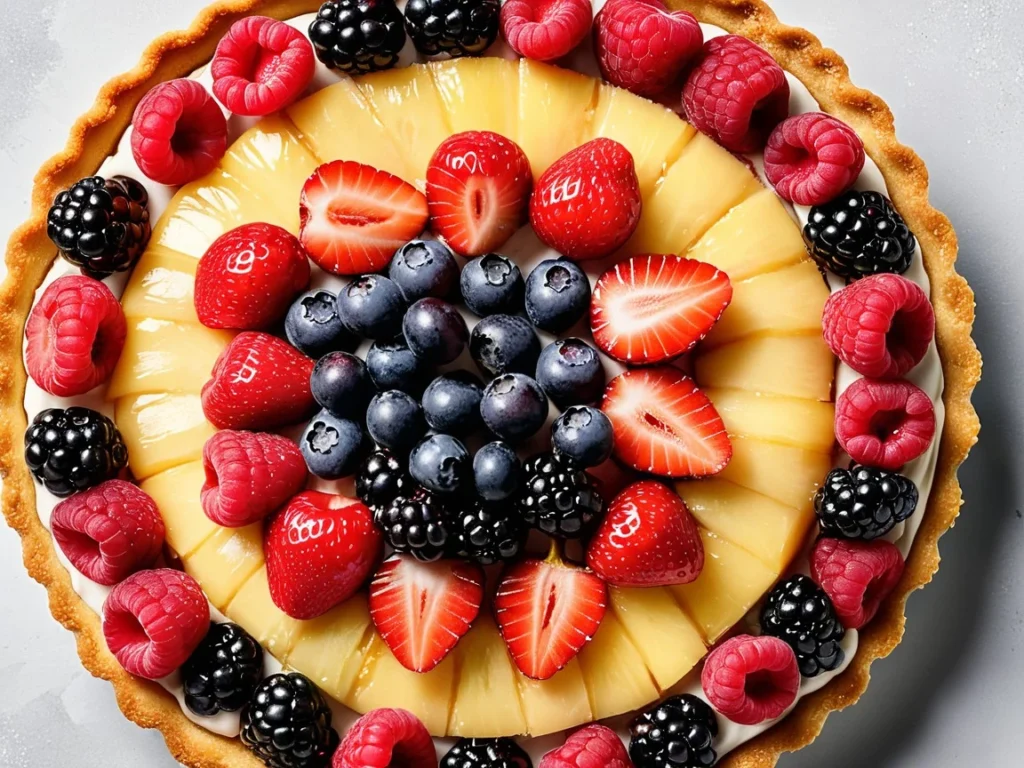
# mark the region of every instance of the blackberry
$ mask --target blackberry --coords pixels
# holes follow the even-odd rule
[[[322,694],[309,679],[298,673],[278,673],[268,677],[261,682],[241,713],[241,741],[269,768],[327,768],[339,742],[339,736],[331,726],[332,712]]]
[[[82,179],[57,195],[49,211],[46,232],[66,260],[80,268],[84,274],[98,278],[130,269],[145,249],[151,233],[147,190],[138,182],[125,176],[115,176],[108,179],[96,176]]]
[[[844,653],[839,644],[846,632],[836,617],[833,605],[825,592],[806,575],[798,574],[778,584],[769,594],[761,610],[760,621],[762,630],[765,634],[780,638],[792,647],[796,655],[801,674],[805,677],[813,677],[821,672],[835,669],[844,661]]]
[[[527,524],[553,536],[570,539],[583,537],[590,523],[604,513],[604,501],[589,475],[569,458],[551,453],[543,453],[532,458],[524,464],[523,475],[524,479],[523,488],[517,502],[519,510]]]
[[[25,461],[35,477],[55,496],[65,497],[115,477],[127,464],[127,450],[119,432],[111,420],[96,411],[82,407],[73,407],[66,409],[54,408],[45,410],[36,415],[25,434]]]
[[[315,19],[310,25],[308,33],[318,59],[330,68],[353,75],[388,69],[396,64],[406,39],[403,16],[392,0],[337,0],[323,3]]]
[[[445,505],[438,495],[428,490],[420,488],[410,495],[397,496],[379,516],[379,525],[388,544],[397,552],[410,554],[418,560],[428,562],[439,559],[445,555],[452,542],[450,523]]]
[[[460,740],[445,754],[440,763],[440,768],[532,768],[532,763],[528,755],[512,738],[465,738]]]
[[[823,534],[852,539],[872,540],[885,535],[898,523],[907,520],[917,508],[918,490],[911,480],[894,472],[853,464],[849,469],[839,468],[831,470],[814,497],[814,506]]]
[[[212,716],[222,711],[235,712],[242,708],[250,699],[263,676],[263,649],[242,627],[232,623],[213,623],[204,639],[181,668],[185,694],[185,703],[189,710],[200,716]]]
[[[474,500],[455,516],[456,555],[484,566],[513,560],[519,555],[525,545],[528,530],[517,510],[511,504]]]
[[[356,493],[362,502],[373,511],[376,521],[391,502],[411,486],[411,480],[400,462],[387,450],[377,449],[368,456],[361,466],[356,476]]]
[[[630,734],[629,755],[636,768],[706,768],[714,764],[717,756],[713,743],[718,734],[718,724],[715,714],[708,704],[694,695],[683,694],[670,697],[651,709],[635,717],[630,724]]]
[[[814,259],[822,267],[841,277],[855,279],[877,273],[903,273],[909,268],[917,240],[888,198],[878,192],[850,190],[825,205],[813,206],[804,233]]]
[[[453,57],[482,54],[497,38],[499,25],[500,0],[409,0],[405,10],[405,21],[406,29],[417,50],[426,55],[448,54]]]

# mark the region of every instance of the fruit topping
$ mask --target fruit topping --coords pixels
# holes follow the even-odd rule
[[[532,764],[527,753],[511,738],[464,738],[456,742],[440,761],[440,768],[532,768]]]
[[[197,81],[183,78],[163,82],[154,87],[139,103],[132,119],[131,147],[134,160],[142,172],[150,179],[158,183],[173,186],[181,185],[199,178],[213,170],[226,152],[228,134],[225,116],[211,94]]]
[[[298,619],[311,619],[321,615],[351,597],[362,585],[380,559],[383,539],[374,525],[370,510],[360,502],[336,495],[315,491],[305,491],[293,497],[270,521],[265,533],[264,545],[270,593],[275,605],[291,617]]]
[[[426,381],[427,362],[415,355],[406,342],[403,336],[397,336],[394,340],[374,342],[367,351],[365,361],[369,375],[378,391],[399,390],[415,396],[423,392]]]
[[[331,727],[332,711],[323,695],[311,681],[300,673],[275,673],[262,681],[242,711],[241,720],[241,741],[270,768],[327,768],[339,742],[338,733]]]
[[[533,378],[521,373],[508,373],[495,378],[486,386],[481,401],[480,410],[485,426],[498,438],[511,443],[518,443],[536,434],[546,421],[549,408],[547,400],[539,385]]]
[[[856,181],[864,165],[865,155],[863,143],[854,130],[838,119],[819,112],[812,112],[789,117],[777,125],[769,137],[764,153],[765,176],[782,198],[799,205],[810,206],[826,204],[851,187]]]
[[[336,0],[323,3],[307,32],[318,59],[330,68],[351,75],[355,75],[388,69],[396,65],[406,41],[403,15],[392,0]]]
[[[155,502],[144,492],[130,483],[112,478],[95,487],[76,494],[59,503],[52,512],[50,527],[58,546],[74,567],[89,579],[103,585],[113,586],[138,570],[151,567],[162,553],[165,531],[164,523]]]
[[[434,434],[426,438],[413,448],[409,457],[409,472],[420,485],[430,490],[444,494],[453,493],[464,487],[469,476],[472,458],[463,443],[450,435]]]
[[[596,403],[600,400],[605,386],[605,372],[597,351],[582,339],[571,337],[553,342],[542,351],[537,364],[537,380],[545,393],[558,408],[565,409],[571,405]]]
[[[46,392],[63,398],[83,394],[105,382],[111,375],[119,359],[128,331],[123,310],[118,300],[104,284],[90,277],[67,274],[48,285],[29,315],[25,330],[26,339],[25,356],[27,370],[33,381]]]
[[[884,540],[868,541],[853,541],[823,537],[817,541],[811,554],[811,574],[832,601],[839,620],[849,629],[859,629],[871,621],[882,603],[893,590],[901,578],[905,563],[899,549],[892,543]]]
[[[332,768],[436,768],[436,754],[434,744],[430,734],[422,722],[408,711],[401,709],[375,709],[359,718],[349,729],[334,756]]]
[[[502,5],[500,17],[502,35],[512,49],[522,57],[542,61],[551,61],[565,56],[585,39],[591,27],[593,12],[590,0],[510,0]]]
[[[885,535],[898,523],[906,520],[915,512],[918,501],[918,490],[912,481],[897,473],[854,464],[848,469],[840,468],[832,469],[814,496],[814,506],[823,534],[851,539],[873,540]]]
[[[463,300],[470,311],[480,317],[501,313],[513,314],[523,309],[524,282],[518,266],[508,258],[500,254],[488,254],[469,261],[463,269],[460,278],[460,289]]]
[[[359,277],[349,283],[338,293],[337,304],[339,314],[345,327],[357,337],[384,340],[394,338],[401,330],[402,322],[406,309],[406,302],[399,287],[391,280],[380,275],[368,274]]]
[[[606,388],[601,408],[612,422],[614,434],[614,456],[636,470],[666,477],[699,477],[716,474],[726,467],[732,456],[732,446],[720,417],[710,400],[698,388],[693,380],[674,367],[662,366],[653,368],[628,370],[611,381]]]
[[[539,768],[633,768],[625,748],[617,733],[609,727],[598,724],[591,724],[578,730],[568,737],[563,745],[545,754],[539,764]]]
[[[380,271],[386,267],[397,249],[423,231],[428,215],[426,198],[416,188],[394,175],[356,162],[337,160],[320,166],[305,183],[300,198],[300,241],[314,262],[328,272],[344,275],[355,275]]]
[[[459,279],[459,268],[449,248],[442,242],[435,240],[414,240],[399,248],[389,266],[389,277],[399,288],[406,302],[411,303],[428,296],[444,299],[450,298],[455,294]]]
[[[553,453],[542,453],[528,460],[523,467],[523,484],[516,502],[520,513],[527,524],[552,536],[568,539],[579,539],[586,534],[591,523],[600,517],[605,509],[605,502],[587,473],[568,457]]]
[[[470,355],[481,370],[492,377],[510,373],[534,374],[541,349],[540,342],[530,323],[523,317],[516,315],[494,314],[481,319],[472,330],[469,343]]]
[[[74,406],[67,409],[53,408],[42,411],[35,416],[25,433],[25,459],[28,467],[35,477],[52,495],[66,497],[115,477],[127,464],[127,451],[120,433],[110,419],[91,409]]]
[[[512,504],[476,499],[456,513],[453,527],[456,532],[455,553],[461,558],[473,561],[485,567],[500,562],[511,562],[519,556],[525,546],[528,530],[517,510]]]
[[[406,555],[395,555],[382,564],[370,584],[369,601],[370,616],[381,637],[401,664],[411,671],[425,673],[437,666],[447,656],[470,627],[480,611],[484,593],[484,575],[479,567],[468,563],[450,560],[425,563]]]
[[[622,144],[607,138],[596,138],[571,151],[554,162],[540,177],[530,201],[530,223],[542,242],[568,258],[579,261],[607,256],[628,241],[639,221],[642,204],[638,181],[632,156]]]
[[[266,17],[253,15],[236,21],[219,43],[210,66],[213,82],[213,91],[218,100],[234,114],[246,116],[264,116],[283,109],[297,99],[311,82],[315,72],[315,62],[312,46],[299,30],[281,21]]]
[[[291,306],[285,318],[284,327],[286,338],[290,344],[309,357],[316,359],[332,351],[351,351],[357,347],[359,339],[349,332],[342,322],[338,311],[336,295],[324,289],[318,289],[302,294]]]
[[[422,396],[422,405],[427,424],[437,432],[460,436],[467,435],[476,431],[482,424],[480,413],[480,406],[483,390],[483,382],[471,372],[457,370],[437,377],[427,386]]]
[[[406,29],[416,48],[420,53],[429,56],[445,53],[454,58],[466,55],[480,55],[498,38],[500,0],[409,0],[404,11]]]
[[[182,667],[182,679],[185,703],[191,712],[202,717],[209,717],[221,712],[236,712],[248,703],[263,677],[263,650],[259,643],[241,627],[232,623],[213,623],[201,643]]]
[[[453,361],[463,352],[468,342],[469,333],[465,320],[457,308],[443,300],[429,297],[416,301],[406,312],[402,324],[402,331],[406,342],[415,355],[430,364],[444,365]]]
[[[709,768],[716,762],[717,754],[714,748],[714,742],[718,735],[718,723],[714,711],[702,699],[690,694],[669,696],[659,704],[635,717],[629,725],[630,734],[629,755],[636,768],[662,768],[669,765],[681,768]]]
[[[356,494],[374,513],[375,518],[396,498],[411,487],[412,482],[402,464],[388,450],[378,449],[369,454],[361,466],[356,477]]]
[[[552,446],[555,452],[568,458],[583,467],[595,467],[610,458],[613,442],[613,429],[610,421],[604,413],[595,407],[575,405],[568,408],[556,419],[552,426]]]
[[[842,665],[845,655],[840,643],[846,632],[837,618],[833,605],[824,591],[807,576],[798,574],[783,581],[770,592],[761,610],[760,623],[762,631],[765,635],[777,637],[784,641],[795,651],[800,672],[805,677],[813,677],[824,671],[830,671]]]
[[[108,647],[123,668],[131,674],[150,680],[156,680],[168,676],[182,666],[204,638],[210,623],[209,605],[200,585],[190,575],[171,569],[164,568],[137,572],[127,577],[112,589],[103,606],[102,629]]]
[[[872,379],[857,379],[837,398],[835,428],[837,440],[842,448],[858,463],[886,470],[897,470],[908,462],[922,455],[932,443],[936,427],[933,403],[926,393],[906,380],[885,381]]]
[[[78,267],[87,275],[100,279],[113,273],[131,269],[145,249],[151,233],[147,191],[140,183],[126,176],[114,176],[109,179],[94,176],[82,179],[56,196],[47,216],[47,234],[65,260]]]
[[[453,536],[450,529],[450,517],[441,496],[425,489],[419,489],[414,492],[396,497],[392,502],[378,517],[378,523],[389,546],[399,553],[406,553],[423,562],[431,562],[439,559],[446,554],[453,543]]]
[[[337,416],[361,420],[373,395],[373,386],[363,360],[352,353],[344,352],[332,352],[319,359],[313,368],[310,379],[310,389],[317,403]]]
[[[407,394],[398,390],[391,390],[375,395],[371,400],[366,411],[367,432],[376,444],[399,453],[406,452],[419,442],[428,429],[420,403]]]
[[[311,473],[323,479],[332,480],[350,476],[354,473],[362,460],[368,447],[366,436],[360,423],[349,419],[337,417],[324,408],[310,420],[299,441],[300,449]]]
[[[483,446],[474,454],[473,461],[474,482],[477,495],[485,502],[503,501],[511,498],[517,489],[522,468],[518,456],[512,446],[502,441],[494,441]]]
[[[525,307],[527,315],[536,328],[554,333],[561,333],[576,324],[585,314],[590,302],[591,288],[588,277],[578,265],[566,258],[542,260],[531,272],[526,282]]]
[[[430,161],[426,174],[426,193],[432,230],[458,254],[468,257],[480,256],[502,246],[526,220],[532,177],[529,161],[521,148],[511,140],[490,131],[469,131],[450,136],[438,147]]]
[[[742,635],[729,639],[710,652],[706,660],[701,675],[702,688],[710,703],[721,715],[740,725],[755,725],[780,717],[796,701],[801,679],[793,649],[777,637]]]
[[[619,361],[634,364],[652,364],[668,361],[690,350],[707,335],[732,300],[733,289],[728,276],[710,264],[671,255],[639,255],[618,263],[603,274],[595,285],[590,311],[590,321],[595,342],[600,349]]]

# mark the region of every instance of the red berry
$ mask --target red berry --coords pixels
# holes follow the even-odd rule
[[[48,286],[30,314],[26,326],[26,364],[29,375],[38,386],[50,394],[67,397],[83,394],[106,381],[110,376],[117,363],[125,342],[127,327],[123,310],[118,300],[102,282],[86,276],[70,275],[58,279]]]
[[[182,666],[206,635],[210,622],[209,604],[199,584],[190,576],[180,571],[163,568],[134,573],[112,589],[103,607],[103,632],[107,645],[123,668],[131,674],[155,681],[167,676]]]
[[[510,0],[502,5],[500,16],[502,35],[511,47],[523,57],[541,61],[550,61],[566,55],[582,42],[590,30],[593,14],[590,0]]]
[[[51,530],[61,550],[75,568],[92,581],[111,587],[138,570],[152,566],[161,554],[165,535],[165,526],[155,502],[143,491],[129,482],[113,479],[65,499],[55,507],[51,520]]]
[[[333,757],[331,768],[436,768],[437,762],[436,752],[431,735],[420,720],[404,709],[375,709],[359,718],[350,728]]]
[[[935,417],[933,403],[926,393],[906,380],[885,381],[865,378],[855,381],[837,398],[835,422],[836,437],[840,445],[856,463],[887,470],[897,470],[926,451],[932,442],[935,431]]]
[[[920,286],[898,274],[878,274],[860,279],[829,297],[823,312],[823,336],[835,355],[861,375],[883,379],[898,378],[906,374],[922,360],[934,336],[935,324],[934,312],[927,296]]]
[[[687,78],[683,91],[683,105],[689,120],[698,129],[730,151],[744,153],[763,149],[772,129],[788,115],[790,89],[784,71],[766,51],[746,38],[735,35],[722,35],[706,42]]]
[[[224,114],[208,91],[197,81],[189,79],[176,79],[156,85],[140,102],[133,116],[131,144],[134,159],[144,174],[152,180],[161,184],[176,186],[192,181],[212,171],[225,153],[227,145],[227,124]]]
[[[308,259],[298,239],[281,227],[263,223],[244,224],[226,233],[213,242],[199,261],[195,278],[194,301],[199,321],[208,327],[245,330],[260,330],[280,321],[286,313],[294,297],[308,287],[311,273]]]
[[[901,578],[904,568],[904,560],[898,548],[890,542],[880,539],[869,541],[821,538],[816,543],[811,555],[811,571],[814,579],[828,595],[843,626],[850,629],[858,629],[870,622],[877,612],[882,602],[893,590]]]
[[[218,45],[211,66],[214,95],[233,113],[246,116],[263,116],[280,110],[292,103],[304,90],[313,78],[315,71],[315,57],[309,40],[297,29],[283,22],[263,16],[249,16],[234,23]]]
[[[540,761],[538,768],[634,768],[621,739],[611,728],[598,724],[592,724],[578,730],[570,736],[563,745],[545,754]]]
[[[687,64],[702,49],[703,33],[697,19],[687,11],[668,11],[660,0],[610,0],[595,18],[595,42],[598,61],[603,77],[613,84],[643,96],[654,97],[676,83]]]
[[[828,203],[853,185],[863,168],[865,157],[863,142],[851,128],[840,120],[819,112],[812,112],[787,118],[777,125],[770,135],[764,153],[765,175],[782,198],[799,205],[812,206]]]
[[[796,700],[800,683],[800,673],[794,651],[787,643],[777,637],[741,635],[726,641],[713,650],[706,659],[701,676],[703,690],[712,706],[727,719],[742,725],[755,725],[781,716]]]

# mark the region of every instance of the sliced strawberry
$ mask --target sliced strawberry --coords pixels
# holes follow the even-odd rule
[[[426,197],[414,187],[396,176],[356,162],[339,160],[321,165],[304,184],[300,199],[300,241],[315,263],[327,271],[343,275],[355,275],[379,271],[387,265],[398,248],[421,233],[425,227],[428,215]]]
[[[432,229],[455,251],[463,256],[474,257],[494,251],[503,245],[526,220],[532,181],[530,164],[523,150],[514,142],[498,134],[487,131],[468,131],[451,136],[438,147],[429,164],[426,176],[426,192]]]
[[[699,477],[718,473],[727,465],[732,455],[732,447],[723,423],[712,403],[682,371],[670,366],[628,370],[611,381],[606,388],[601,407],[612,423],[614,439],[614,455],[628,465],[640,471],[667,477]]]
[[[554,550],[546,561],[530,560],[521,562],[505,570],[494,598],[495,616],[505,642],[516,665],[523,674],[533,679],[544,680],[550,678],[572,660],[597,631],[604,617],[608,600],[607,587],[599,577],[587,570],[565,565]]]
[[[370,586],[369,605],[371,617],[379,633],[398,661],[409,670],[421,673],[428,672],[441,662],[469,629],[479,612],[483,599],[484,574],[480,567],[466,562],[447,560],[424,563],[406,555],[394,555],[379,568]]]
[[[610,356],[625,363],[650,364],[667,361],[688,351],[707,335],[731,301],[733,290],[728,276],[710,264],[669,255],[638,255],[617,264],[605,272],[597,282],[591,300],[590,321],[595,343]]]

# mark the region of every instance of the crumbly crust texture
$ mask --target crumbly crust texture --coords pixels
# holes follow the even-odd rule
[[[919,239],[936,316],[936,338],[945,378],[945,421],[931,496],[899,585],[861,635],[857,654],[846,670],[818,692],[802,698],[795,710],[778,724],[728,755],[720,764],[728,768],[766,768],[776,764],[781,754],[810,744],[822,729],[828,714],[854,704],[868,686],[871,662],[892,652],[903,635],[907,596],[930,581],[939,566],[938,538],[953,526],[963,500],[956,472],[977,439],[980,425],[969,398],[981,375],[981,357],[971,337],[975,304],[972,290],[954,268],[959,245],[949,219],[928,203],[928,170],[915,152],[897,141],[892,112],[879,97],[854,85],[842,58],[806,30],[783,25],[763,0],[666,0],[669,8],[690,10],[698,19],[751,39],[769,50],[783,67],[801,80],[823,109],[853,126],[886,179],[891,198]],[[27,376],[22,360],[23,328],[36,291],[57,255],[46,234],[46,211],[58,191],[93,173],[115,148],[141,98],[157,83],[186,75],[211,59],[217,43],[234,21],[254,13],[283,19],[317,10],[319,0],[220,0],[202,12],[188,29],[160,36],[147,48],[135,69],[111,80],[101,90],[93,107],[74,124],[66,147],[43,166],[35,177],[31,216],[10,238],[6,255],[8,275],[0,290],[0,472],[4,479],[2,502],[5,519],[22,537],[24,563],[29,574],[47,588],[51,614],[76,636],[79,656],[89,672],[112,683],[122,712],[141,727],[160,729],[174,758],[193,768],[259,768],[260,764],[238,740],[218,736],[189,721],[174,698],[157,684],[133,677],[123,670],[105,646],[99,617],[73,592],[70,576],[56,557],[52,538],[37,517],[34,482],[23,460],[21,444],[28,423],[23,403]]]

